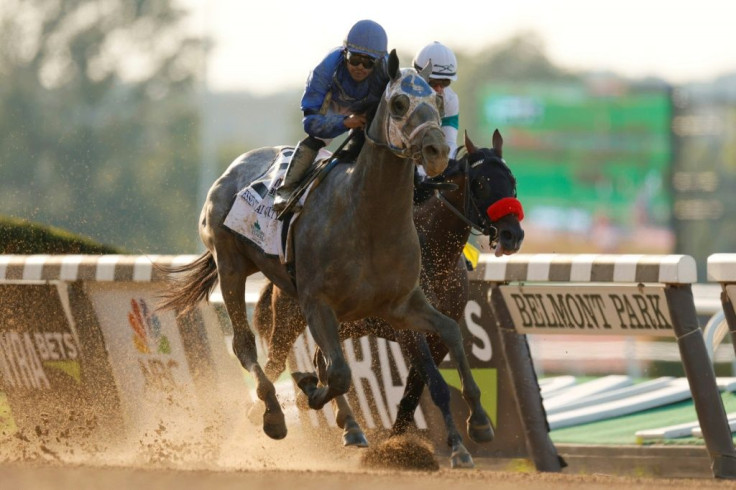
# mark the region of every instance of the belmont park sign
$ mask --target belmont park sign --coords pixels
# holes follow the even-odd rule
[[[656,336],[673,336],[673,327],[663,288],[659,287],[633,286],[576,286],[568,285],[561,287],[518,285],[506,285],[499,288],[503,296],[518,333],[555,333],[616,334]]]

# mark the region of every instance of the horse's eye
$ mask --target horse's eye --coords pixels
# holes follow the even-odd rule
[[[487,191],[490,186],[490,181],[487,177],[483,177],[476,180],[477,185],[477,189],[479,194],[487,192]]]
[[[410,105],[410,100],[408,96],[404,94],[398,94],[391,99],[390,106],[390,111],[393,117],[400,117],[404,115],[408,110]]]
[[[436,94],[437,106],[438,110],[440,114],[440,117],[444,117],[445,113],[444,106],[444,98],[441,94]]]

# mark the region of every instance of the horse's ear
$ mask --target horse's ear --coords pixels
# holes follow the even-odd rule
[[[399,60],[395,49],[392,49],[389,55],[388,70],[389,75],[392,80],[396,80],[400,75],[399,64]]]
[[[466,148],[468,155],[477,151],[477,149],[470,139],[468,135],[468,133],[466,129],[464,132],[464,144]]]
[[[498,129],[495,129],[492,138],[492,147],[495,151],[499,157],[502,157],[502,153],[503,139]]]
[[[419,74],[424,80],[428,82],[432,71],[432,62],[430,58],[427,63],[421,70]]]

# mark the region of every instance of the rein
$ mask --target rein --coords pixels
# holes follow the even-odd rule
[[[375,145],[381,147],[386,147],[394,154],[398,157],[404,159],[408,158],[412,156],[409,152],[408,148],[403,149],[395,147],[392,144],[379,141],[370,134],[372,124],[365,133],[366,139]]]
[[[381,116],[382,121],[376,122],[382,125],[382,134],[384,141],[380,141],[370,133],[375,131],[372,122],[365,132],[366,138],[375,145],[388,148],[393,154],[401,158],[405,159],[409,158],[419,163],[421,159],[421,150],[411,153],[414,146],[413,141],[417,136],[422,134],[429,128],[436,128],[441,131],[439,115],[437,120],[426,120],[412,128],[411,125],[405,127],[415,113],[423,114],[421,108],[427,104],[421,103],[415,105],[412,103],[413,108],[411,112],[402,116],[404,123],[400,128],[391,129],[392,116],[384,112]],[[392,136],[398,136],[404,148],[396,146],[392,143]],[[387,105],[390,104],[390,95],[387,90],[383,97],[383,103]],[[416,96],[418,93],[409,91],[411,95]],[[403,90],[403,81],[402,84],[402,93],[407,94]],[[431,89],[427,87],[431,94]],[[404,131],[409,131],[408,135]]]
[[[469,177],[470,166],[468,157],[466,157],[464,167],[465,190],[463,199],[464,203],[464,212],[460,211],[443,196],[439,189],[435,189],[435,195],[439,201],[445,205],[453,214],[472,229],[483,235],[488,235],[491,239],[491,243],[494,244],[498,237],[498,230],[491,222],[477,224],[467,218],[471,205],[474,208],[478,215],[483,216],[476,203],[472,200],[471,195]]]
[[[384,135],[387,142],[378,141],[375,137],[371,136],[370,132],[372,124],[365,133],[367,139],[377,146],[381,146],[387,148],[398,157],[406,159],[409,158],[413,160],[419,161],[421,152],[420,150],[412,154],[411,149],[413,145],[412,141],[416,135],[423,131],[425,128],[432,127],[441,128],[435,121],[426,121],[415,128],[408,136],[404,136],[403,132],[400,132],[402,142],[407,146],[403,149],[395,146],[390,143],[390,138],[388,138],[388,130],[390,123],[390,118],[386,118],[386,127],[384,131]]]

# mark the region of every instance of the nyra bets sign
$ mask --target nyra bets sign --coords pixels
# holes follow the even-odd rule
[[[663,288],[655,286],[583,286],[563,285],[547,286],[510,285],[499,287],[514,322],[515,329],[520,333],[603,334],[657,336],[674,336],[673,327]]]

